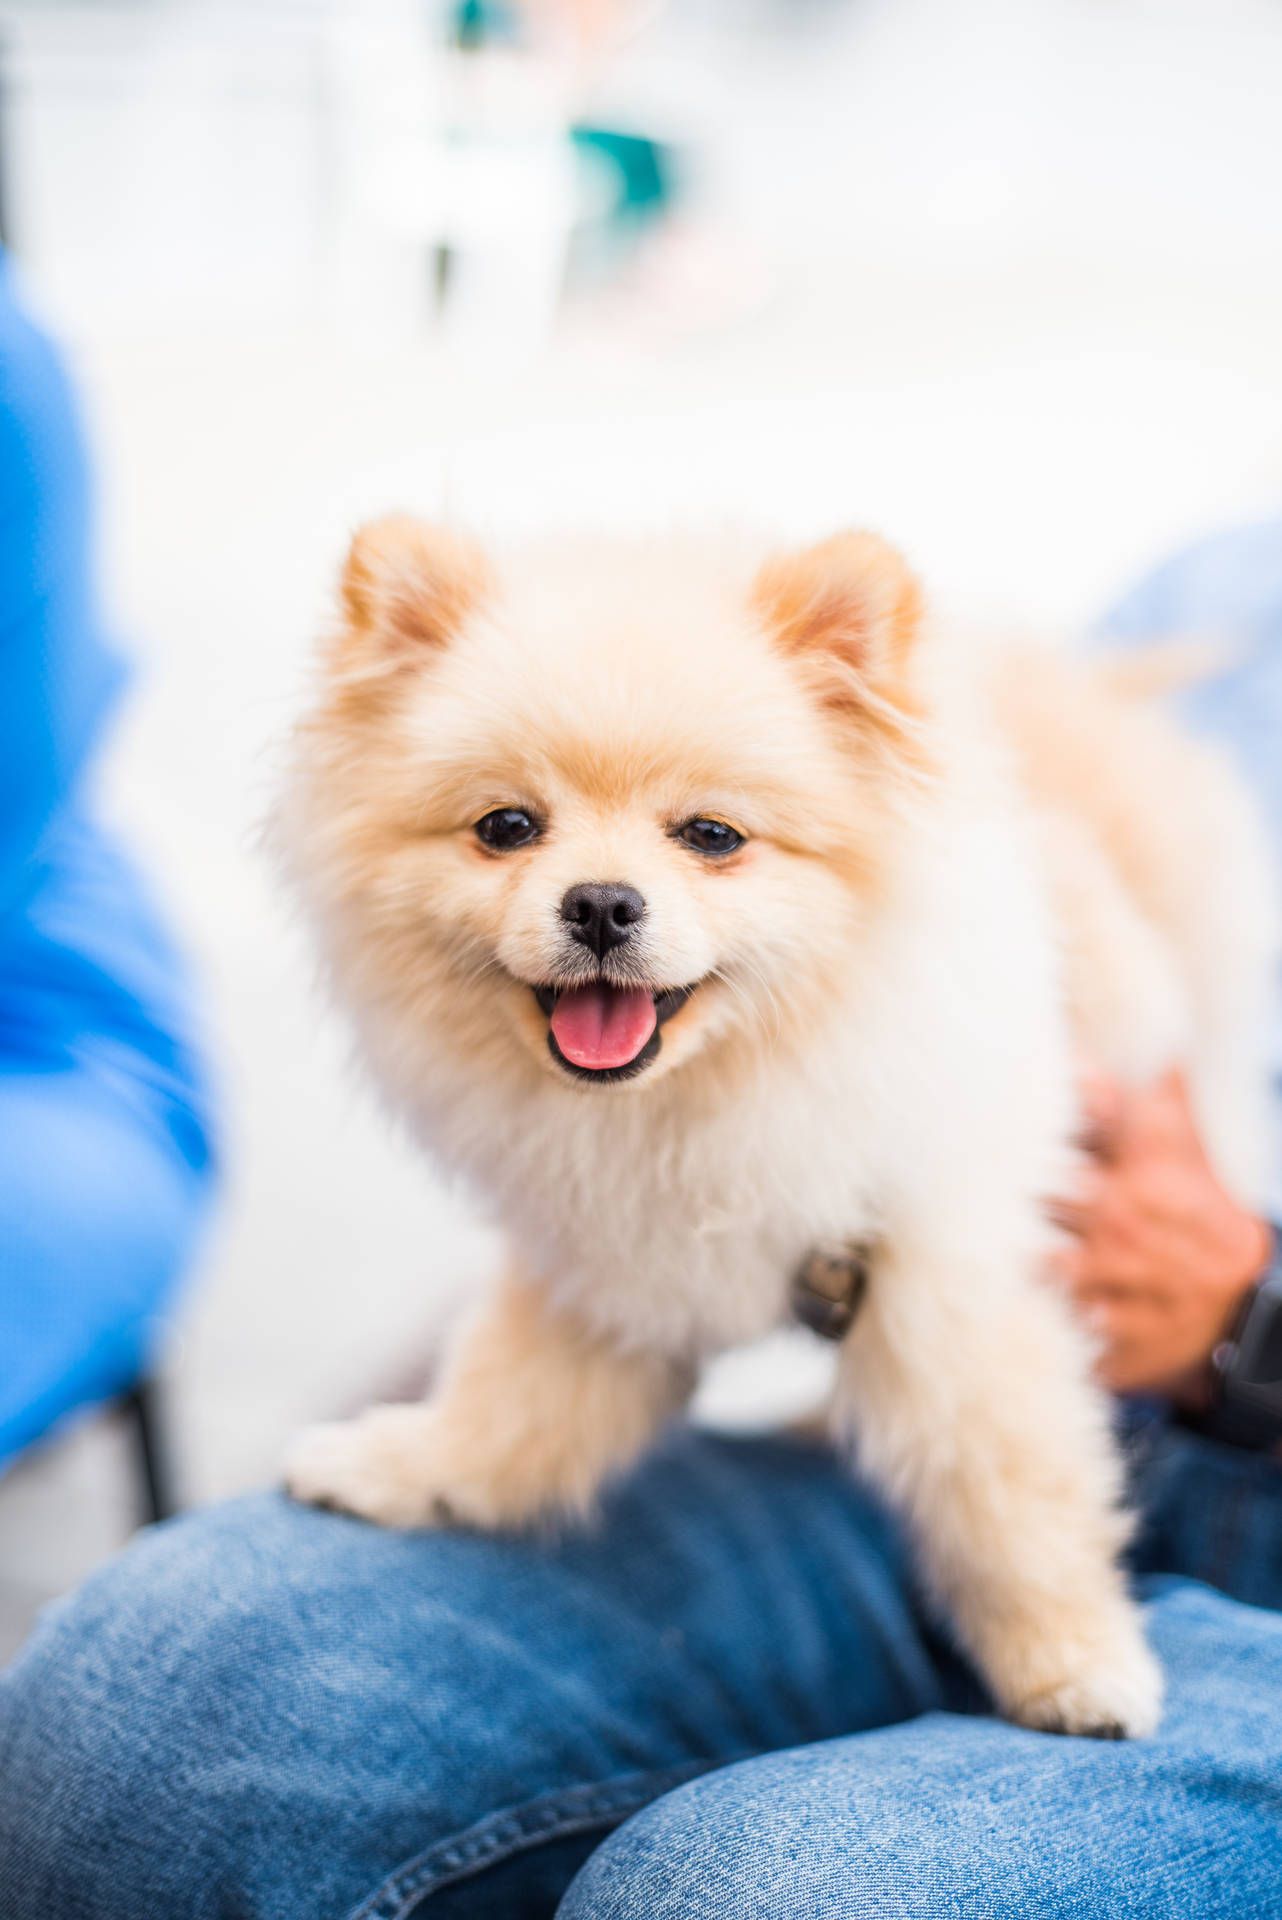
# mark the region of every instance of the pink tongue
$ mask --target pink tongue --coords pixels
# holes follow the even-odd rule
[[[652,994],[643,989],[618,989],[599,983],[563,992],[557,1001],[551,1017],[551,1029],[561,1054],[571,1063],[584,1069],[607,1070],[625,1066],[635,1059],[654,1032],[657,1018]]]

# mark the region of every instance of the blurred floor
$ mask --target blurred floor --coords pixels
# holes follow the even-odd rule
[[[0,6],[11,50],[11,179],[17,240],[37,295],[74,352],[100,449],[113,602],[140,674],[106,773],[106,801],[150,858],[207,976],[226,1097],[229,1170],[224,1205],[171,1347],[170,1398],[184,1492],[203,1501],[269,1477],[294,1425],[360,1402],[425,1355],[449,1298],[493,1261],[491,1236],[391,1134],[347,1061],[344,1036],[311,989],[309,964],[255,835],[344,535],[361,515],[392,505],[451,510],[501,530],[567,520],[745,519],[804,534],[852,519],[876,523],[908,545],[944,604],[1072,628],[1153,554],[1207,525],[1274,506],[1282,489],[1282,265],[1272,198],[1282,134],[1258,109],[1282,82],[1282,18],[1265,7],[1035,4],[975,10],[987,30],[962,34],[942,4],[806,9],[807,32],[779,45],[761,6],[752,30],[714,61],[719,10],[705,4],[659,32],[615,90],[706,151],[677,279],[633,298],[582,297],[550,346],[470,353],[390,314],[345,315],[328,250],[325,8],[316,3],[85,5]],[[0,1486],[0,1654],[14,1645],[37,1602],[72,1582],[125,1534],[130,1490],[110,1427],[98,1421],[19,1466]]]

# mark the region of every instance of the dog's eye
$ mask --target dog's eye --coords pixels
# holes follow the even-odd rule
[[[742,843],[743,836],[734,829],[722,822],[699,818],[686,822],[678,831],[677,837],[685,844],[702,854],[715,856],[728,854],[738,848]]]
[[[521,808],[499,808],[488,813],[475,824],[474,830],[481,843],[492,850],[505,852],[524,846],[538,837],[540,828],[535,819]]]

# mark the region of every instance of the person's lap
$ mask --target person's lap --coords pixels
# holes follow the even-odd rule
[[[886,1527],[825,1454],[782,1444],[738,1444],[679,1436],[613,1497],[596,1531],[539,1544],[456,1534],[392,1534],[265,1495],[154,1532],[47,1619],[23,1659],[0,1683],[0,1912],[14,1916],[274,1915],[398,1914],[413,1893],[468,1879],[459,1912],[550,1913],[555,1903],[523,1893],[526,1872],[505,1875],[507,1905],[486,1906],[495,1867],[518,1852],[536,1877],[546,1849],[561,1841],[563,1879],[607,1828],[698,1768],[911,1715],[944,1702],[944,1679],[910,1602]]]
[[[1026,1734],[984,1716],[967,1676],[924,1623],[890,1528],[829,1456],[800,1446],[680,1435],[615,1494],[594,1533],[543,1543],[381,1533],[266,1496],[156,1531],[53,1614],[0,1688],[0,1912],[26,1916],[225,1916],[396,1920],[418,1911],[467,1916],[567,1916],[1111,1913],[1115,1885],[1138,1914],[1254,1914],[1282,1871],[1282,1619],[1178,1582],[1153,1601],[1154,1629],[1172,1675],[1172,1706],[1156,1741],[1121,1747]],[[1186,1447],[1184,1464],[1160,1459],[1146,1560],[1282,1599],[1282,1496],[1265,1464]],[[1192,1502],[1205,1523],[1176,1538]]]

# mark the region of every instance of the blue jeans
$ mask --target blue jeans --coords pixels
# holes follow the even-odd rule
[[[48,1617],[0,1686],[0,1913],[12,1920],[396,1920],[419,1914],[493,1920],[777,1920],[892,1916],[1275,1920],[1282,1911],[1282,1615],[1282,1469],[1156,1425],[1133,1440],[1146,1517],[1136,1563],[1171,1689],[1162,1731],[1151,1741],[1114,1745],[1028,1733],[995,1720],[920,1604],[892,1525],[826,1452],[789,1441],[734,1441],[680,1432],[611,1497],[596,1530],[551,1541],[386,1532],[264,1495],[153,1530]]]

